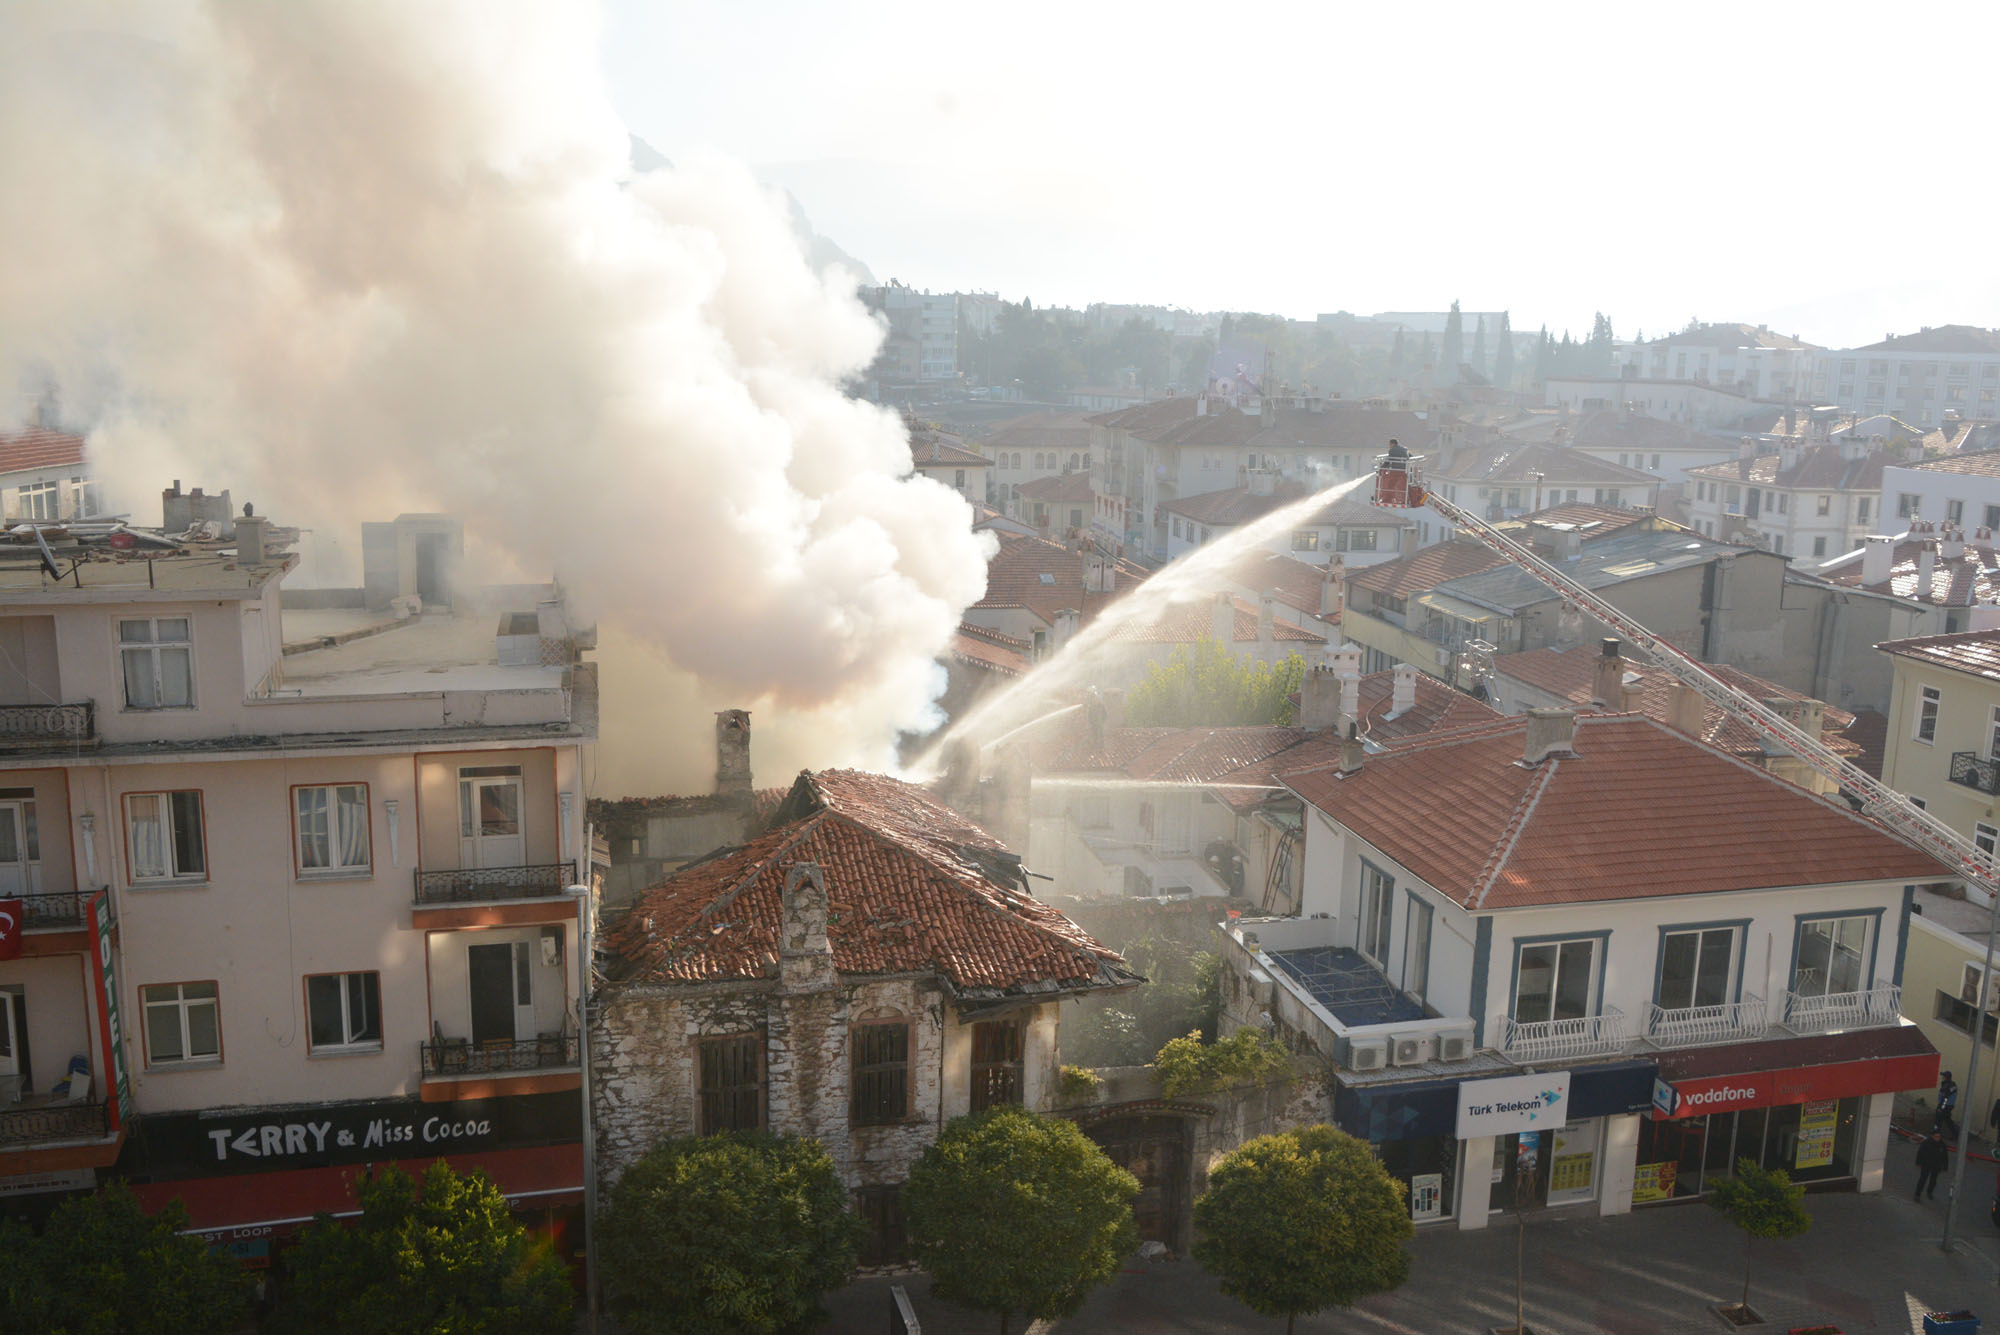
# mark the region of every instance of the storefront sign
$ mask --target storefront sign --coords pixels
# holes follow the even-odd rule
[[[129,1124],[132,1118],[132,1097],[123,1044],[123,1036],[118,1007],[118,983],[115,972],[108,891],[99,891],[89,902],[88,911],[95,945],[90,957],[92,982],[96,990],[100,1020],[100,1037],[111,1072],[111,1121],[113,1129]]]
[[[90,1167],[72,1170],[16,1175],[0,1178],[0,1196],[7,1196],[93,1190],[97,1183],[95,1170]]]
[[[1661,1099],[1656,1091],[1654,1119],[1688,1118],[1733,1111],[1926,1088],[1935,1083],[1938,1057],[1934,1054],[1888,1056],[1813,1066],[1672,1081],[1672,1111],[1661,1111]]]
[[[1674,1159],[1655,1163],[1637,1165],[1634,1178],[1633,1201],[1639,1203],[1671,1199],[1674,1194],[1677,1177],[1678,1163]]]
[[[1794,1168],[1803,1169],[1828,1166],[1833,1162],[1835,1134],[1838,1118],[1838,1100],[1824,1100],[1805,1104],[1801,1111]]]
[[[1462,1139],[1560,1127],[1566,1122],[1571,1072],[1564,1071],[1463,1082],[1459,1085],[1456,1136]]]
[[[1413,1175],[1410,1182],[1411,1219],[1416,1222],[1425,1222],[1442,1218],[1443,1174],[1432,1173]]]
[[[1656,1116],[1662,1119],[1672,1117],[1677,1109],[1679,1098],[1678,1092],[1671,1083],[1655,1078],[1652,1103]]]
[[[581,1106],[575,1092],[438,1103],[410,1099],[266,1109],[224,1115],[174,1114],[150,1116],[140,1126],[149,1176],[164,1177],[258,1172],[470,1153],[518,1146],[567,1142],[581,1139]]]
[[[1562,1127],[1554,1132],[1550,1158],[1551,1165],[1548,1186],[1549,1204],[1591,1199],[1594,1194],[1598,1123],[1594,1121]]]

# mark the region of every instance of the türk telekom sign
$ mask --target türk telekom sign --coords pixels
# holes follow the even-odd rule
[[[1571,1072],[1564,1071],[1461,1082],[1458,1088],[1457,1139],[1464,1139],[1562,1127],[1567,1119],[1567,1104]]]

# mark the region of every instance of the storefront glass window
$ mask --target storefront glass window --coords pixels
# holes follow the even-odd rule
[[[1413,1221],[1420,1222],[1452,1218],[1456,1187],[1458,1140],[1447,1135],[1380,1142],[1375,1148],[1391,1176],[1404,1183],[1409,1190],[1408,1200]]]
[[[1820,1181],[1853,1176],[1862,1099],[1849,1098],[1664,1121],[1641,1120],[1634,1193],[1635,1204],[1699,1195],[1715,1183],[1733,1174],[1738,1160],[1747,1158],[1767,1169],[1783,1169],[1796,1181]]]

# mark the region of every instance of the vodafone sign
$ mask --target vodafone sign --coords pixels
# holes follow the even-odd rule
[[[1804,1067],[1657,1082],[1652,1116],[1656,1120],[1687,1118],[1734,1111],[1933,1087],[1938,1079],[1939,1057],[1935,1052],[1839,1062]]]

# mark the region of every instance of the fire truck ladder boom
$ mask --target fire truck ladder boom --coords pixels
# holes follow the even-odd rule
[[[1754,697],[1726,683],[1682,650],[1649,630],[1540,557],[1530,546],[1508,535],[1454,503],[1426,490],[1408,500],[1430,508],[1649,655],[1656,665],[1729,716],[1747,724],[1853,796],[1863,813],[1934,857],[1987,895],[2000,895],[2000,875],[1967,838],[1854,765]]]

